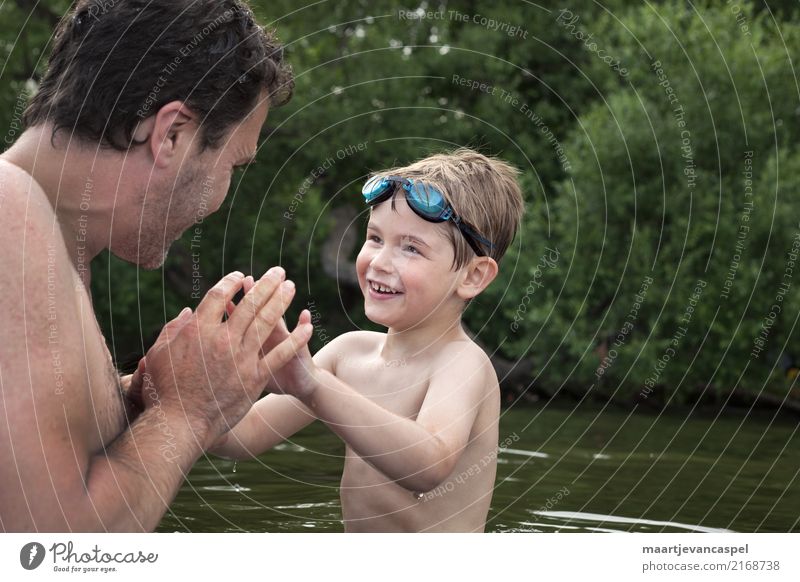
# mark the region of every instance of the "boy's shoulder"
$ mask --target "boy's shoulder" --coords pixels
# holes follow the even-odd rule
[[[470,375],[478,375],[486,380],[497,379],[491,360],[482,347],[470,338],[445,343],[433,356],[434,368],[448,374],[455,369]]]
[[[325,345],[314,357],[316,363],[335,374],[337,364],[346,359],[351,361],[356,353],[361,356],[371,353],[379,347],[385,336],[383,333],[364,331],[353,331],[338,336]]]
[[[329,345],[332,349],[338,350],[362,349],[362,350],[376,347],[385,339],[386,333],[366,331],[353,331],[342,334],[331,341]]]
[[[490,361],[488,356],[482,347],[475,342],[472,338],[466,337],[458,339],[442,344],[435,357],[455,357],[479,360],[482,364]]]
[[[444,403],[452,410],[459,410],[465,406],[470,410],[494,410],[499,402],[500,394],[499,381],[493,365],[489,357],[483,349],[471,339],[462,339],[442,345],[433,356],[428,391],[433,401]]]

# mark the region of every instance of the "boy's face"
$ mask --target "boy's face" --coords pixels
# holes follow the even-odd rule
[[[395,196],[395,210],[390,199],[372,208],[365,241],[356,261],[359,283],[365,299],[365,311],[368,318],[375,323],[398,330],[408,329],[430,323],[454,310],[458,313],[463,302],[455,293],[460,272],[452,270],[454,251],[442,224],[432,223],[421,218],[412,211],[401,194]]]

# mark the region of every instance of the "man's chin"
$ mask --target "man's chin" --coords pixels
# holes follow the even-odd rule
[[[146,270],[154,270],[162,267],[165,261],[171,247],[174,241],[158,249],[152,249],[140,264],[140,267]]]
[[[168,252],[164,252],[158,257],[152,260],[149,260],[137,263],[139,267],[145,270],[154,270],[158,269],[162,267],[165,261]]]
[[[158,249],[152,247],[145,249],[132,249],[132,252],[124,252],[120,253],[111,251],[118,258],[127,262],[135,265],[144,270],[155,270],[161,268],[164,263],[169,250],[169,246]]]

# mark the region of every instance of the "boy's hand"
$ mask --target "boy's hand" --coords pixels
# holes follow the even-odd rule
[[[276,370],[271,370],[272,377],[267,387],[268,391],[278,394],[291,395],[303,401],[313,393],[316,387],[318,368],[314,362],[306,343],[290,361],[281,368]],[[281,320],[274,329],[271,335],[264,343],[262,347],[262,353],[267,353],[290,336],[285,321]],[[307,310],[303,310],[298,320],[298,326],[311,323],[311,313]]]
[[[279,394],[291,395],[301,400],[311,395],[316,385],[316,378],[319,368],[315,365],[307,344],[288,363],[280,369],[270,370],[271,374],[266,390],[272,393]],[[262,357],[290,336],[285,320],[281,319],[275,327],[270,337],[265,340],[261,349]],[[248,275],[243,282],[243,290],[245,295],[250,292],[255,283],[252,277]],[[311,323],[311,315],[308,310],[304,310],[299,317],[298,326]],[[230,302],[226,310],[229,317],[233,314],[236,307],[234,303]],[[228,436],[223,435],[223,442]]]

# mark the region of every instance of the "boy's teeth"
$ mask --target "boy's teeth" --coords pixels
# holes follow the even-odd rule
[[[373,282],[372,285],[373,289],[379,292],[386,293],[390,293],[394,294],[398,292],[392,290],[391,288],[383,286]]]

